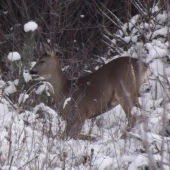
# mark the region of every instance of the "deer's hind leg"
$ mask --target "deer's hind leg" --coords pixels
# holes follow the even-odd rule
[[[136,121],[136,117],[135,116],[131,114],[132,107],[128,105],[128,102],[126,101],[121,102],[120,104],[124,111],[128,120],[128,124],[126,130],[129,132],[135,125]]]
[[[137,96],[136,97],[136,98],[129,93],[128,92],[128,96],[127,94],[122,96],[122,97],[117,98],[118,101],[125,113],[128,120],[128,124],[126,129],[128,132],[135,126],[136,120],[136,116],[132,115],[131,112],[132,108],[135,106],[140,107],[140,105],[138,101]]]

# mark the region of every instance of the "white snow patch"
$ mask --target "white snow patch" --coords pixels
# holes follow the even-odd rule
[[[162,23],[167,21],[167,12],[164,11],[162,14],[160,12],[156,17],[156,19],[161,23]]]
[[[129,36],[125,36],[127,37],[121,38],[127,43],[129,43],[131,39],[131,37]]]
[[[138,37],[138,35],[133,35],[135,36],[131,36],[133,37],[131,38],[133,43],[137,43]]]
[[[167,49],[163,49],[157,46],[154,46],[154,45],[150,43],[146,43],[146,45],[145,45],[147,49],[149,52],[148,57],[147,55],[146,62],[148,63],[154,59],[157,58],[161,58],[166,56],[168,52],[168,50]]]
[[[97,163],[96,169],[97,168],[99,169],[97,170],[102,170],[111,169],[109,168],[113,166],[113,158],[111,158],[107,156],[106,157],[102,157],[96,160],[95,163]]]
[[[15,79],[17,80],[14,80],[14,85],[18,86],[19,82],[19,79]]]
[[[3,165],[2,170],[7,170],[8,169],[13,170],[17,170],[19,169],[15,166],[4,166]]]
[[[164,75],[164,66],[161,60],[157,59],[156,59],[150,64],[150,68],[152,72],[154,75],[155,76]]]
[[[6,83],[2,80],[0,80],[0,89],[2,89],[5,85]]]
[[[23,103],[28,99],[29,95],[25,93],[21,93],[19,97],[18,102],[19,104]]]
[[[22,59],[21,58],[20,54],[17,52],[11,52],[8,54],[8,58],[10,61],[14,61]]]
[[[42,86],[41,84],[35,92],[37,94],[42,94],[42,93],[45,89],[47,87],[44,83]]]
[[[138,155],[134,161],[129,165],[128,170],[135,170],[139,169],[140,166],[143,166],[144,168],[144,165],[148,165],[148,160],[147,156],[139,155]]]
[[[129,28],[130,30],[134,27],[136,23],[139,19],[140,16],[139,15],[135,15],[135,16],[131,18],[129,24]]]
[[[122,162],[131,162],[135,160],[136,156],[132,155],[123,155],[122,158]]]
[[[5,93],[6,92],[9,94],[11,94],[17,91],[16,86],[15,88],[15,83],[10,81],[8,81],[8,85],[9,84],[5,89]]]
[[[3,14],[6,15],[8,14],[8,11],[4,11]]]
[[[155,38],[152,42],[153,46],[157,46],[163,49],[168,49],[168,43],[163,43],[159,40],[155,40]]]
[[[33,68],[36,63],[37,62],[31,62],[30,65],[31,68]]]
[[[157,12],[159,9],[159,7],[157,5],[153,7],[151,11],[153,13]]]
[[[38,27],[37,23],[33,22],[35,21],[31,21],[27,23],[24,25],[24,31],[27,32],[31,31],[35,31]]]
[[[55,94],[52,84],[48,82],[44,82],[44,83],[50,91],[51,94]],[[50,94],[47,95],[50,96]]]
[[[31,79],[32,81],[32,76],[30,75],[28,70],[24,70],[23,72],[23,76],[26,83],[30,81]]]
[[[166,37],[166,36],[168,32],[168,27],[165,27],[161,28],[155,31],[152,36],[152,39],[157,36],[159,35],[160,37],[160,35],[164,37]],[[170,32],[170,29],[169,30]]]
[[[69,98],[65,99],[63,106],[63,110],[65,108],[69,101],[71,101],[71,97],[67,97]]]
[[[166,67],[168,68],[164,68],[166,69],[164,70],[166,75],[169,77],[170,77],[170,67]]]

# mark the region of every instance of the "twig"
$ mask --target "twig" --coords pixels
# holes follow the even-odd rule
[[[66,152],[63,152],[63,165],[62,170],[65,170],[65,162],[66,156]]]
[[[21,169],[22,168],[31,162],[39,156],[40,155],[36,155],[35,157],[30,160],[20,167],[17,169]]]
[[[112,19],[99,7],[97,3],[95,3],[97,7],[100,11],[101,13],[102,11],[102,14],[114,24],[117,28],[121,30],[124,35],[126,35],[126,32],[122,29],[121,24],[119,19],[118,21],[120,22],[117,23]],[[116,18],[117,18],[117,17],[116,16]]]
[[[90,161],[90,165],[89,170],[93,169],[91,168],[92,166],[92,161],[94,153],[94,149],[92,147],[91,152]]]
[[[140,136],[137,134],[135,134],[131,132],[126,132],[127,134],[128,135],[133,137],[141,141],[142,141]]]
[[[9,170],[11,169],[11,167],[13,160],[14,156],[12,156],[10,163],[10,165]]]
[[[17,109],[17,108],[7,96],[4,92],[2,96],[9,102],[9,103],[14,110]]]

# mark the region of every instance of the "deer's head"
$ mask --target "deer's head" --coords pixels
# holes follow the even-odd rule
[[[58,67],[60,67],[58,61],[54,52],[47,44],[43,44],[44,50],[45,48],[45,53],[39,58],[37,62],[34,66],[30,71],[30,74],[33,75],[37,75],[46,79],[47,80],[51,78],[51,75],[55,73]]]

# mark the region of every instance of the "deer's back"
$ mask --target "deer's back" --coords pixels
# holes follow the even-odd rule
[[[79,78],[76,83],[75,90],[73,86],[73,91],[70,91],[71,83],[67,84],[67,87],[64,87],[65,91],[63,94],[66,94],[66,98],[71,97],[70,101],[64,109],[64,111],[62,107],[62,112],[69,117],[71,112],[73,115],[75,112],[75,108],[77,111],[81,116],[82,119],[86,119],[97,115],[102,113],[114,107],[120,103],[116,100],[119,98],[124,97],[125,90],[131,93],[129,94],[136,95],[138,92],[141,84],[145,81],[140,79],[144,77],[143,73],[147,71],[147,66],[142,62],[137,59],[132,58],[128,57],[122,57],[117,59],[116,59],[105,65],[98,70],[84,77]]]
[[[116,95],[120,95],[123,94],[123,87],[125,87],[127,91],[129,91],[132,93],[138,93],[140,86],[142,82],[140,84],[140,75],[142,78],[142,71],[139,70],[146,70],[147,68],[145,64],[137,59],[135,59],[127,57],[122,57],[117,59],[116,59],[105,65],[98,70],[84,77],[79,78],[77,82],[77,89],[74,93],[72,97],[74,101],[75,101],[80,113],[83,112],[85,118],[86,117],[90,117],[94,115],[99,114],[103,112],[116,106],[118,103],[116,100]]]

